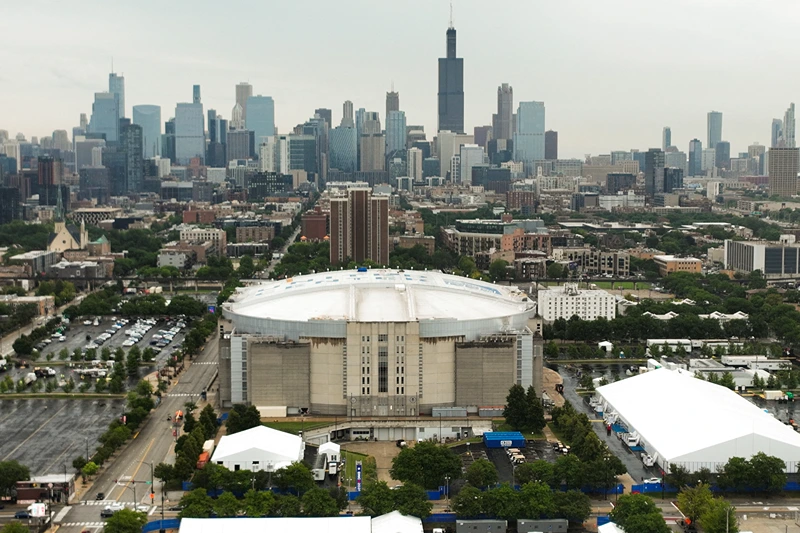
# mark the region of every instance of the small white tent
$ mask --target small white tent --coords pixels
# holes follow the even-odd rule
[[[230,470],[274,471],[287,466],[294,462],[302,461],[304,456],[305,444],[302,439],[298,436],[263,426],[259,426],[231,435],[227,435],[222,437],[210,461],[223,466]]]

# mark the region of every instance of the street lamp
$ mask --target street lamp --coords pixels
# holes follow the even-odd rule
[[[451,476],[447,475],[444,477],[445,483],[445,492],[446,500],[449,504],[449,485],[450,477]]]

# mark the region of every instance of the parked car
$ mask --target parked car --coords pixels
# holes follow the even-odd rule
[[[96,496],[96,500],[104,500],[105,498],[105,493],[101,492],[98,492]]]
[[[17,511],[14,516],[15,519],[28,519],[32,518],[32,516],[27,510],[23,510],[21,511]]]

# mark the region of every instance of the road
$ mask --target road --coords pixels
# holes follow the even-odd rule
[[[160,513],[161,493],[160,483],[156,482],[153,506],[149,498],[150,464],[156,465],[161,462],[174,462],[171,456],[174,440],[171,424],[165,419],[189,401],[199,402],[199,396],[212,379],[217,369],[218,337],[212,336],[203,351],[182,374],[139,432],[123,451],[96,479],[84,497],[89,500],[77,502],[58,513],[56,522],[61,524],[60,530],[69,533],[80,533],[84,528],[95,532],[103,525],[99,514],[104,505],[113,502],[134,502],[148,505],[148,512],[153,518]],[[105,493],[105,501],[94,501],[95,495],[99,492]]]

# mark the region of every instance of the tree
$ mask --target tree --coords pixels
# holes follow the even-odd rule
[[[719,487],[726,490],[743,491],[747,489],[754,478],[750,462],[741,457],[732,457],[724,466],[718,477],[718,483]]]
[[[537,395],[534,387],[532,385],[528,387],[526,394],[526,422],[524,427],[529,431],[535,433],[540,433],[545,426],[544,409],[541,399]]]
[[[694,522],[698,521],[708,508],[714,498],[709,485],[701,483],[694,487],[685,486],[678,495],[678,506],[684,514]]]
[[[634,531],[637,533],[669,533],[672,531],[665,521],[662,515],[659,512],[647,514],[630,516],[626,521],[626,527],[628,531]]]
[[[482,499],[483,493],[478,489],[470,485],[465,485],[453,499],[451,505],[453,510],[458,518],[474,518],[479,516],[483,512],[482,505]]]
[[[466,481],[475,487],[486,487],[496,484],[498,479],[498,473],[493,463],[487,459],[479,458],[472,463],[467,470],[466,475]]]
[[[28,526],[24,525],[20,522],[13,521],[4,525],[0,531],[0,532],[5,533],[30,533]]]
[[[269,516],[273,511],[276,501],[274,494],[269,491],[259,491],[251,489],[245,495],[243,504],[245,513],[249,517],[262,517]]]
[[[301,501],[297,496],[291,495],[281,495],[277,500],[273,508],[275,516],[291,517],[301,516]]]
[[[211,439],[216,436],[218,428],[216,414],[213,407],[209,404],[207,404],[200,413],[199,421],[203,428],[206,439]]]
[[[503,414],[507,424],[514,429],[520,429],[526,426],[527,419],[527,402],[524,388],[518,384],[514,384],[509,390],[506,400],[506,405]]]
[[[147,522],[147,518],[145,513],[138,512],[128,509],[121,509],[108,518],[104,525],[104,531],[110,533],[140,533]]]
[[[489,271],[489,275],[492,281],[498,281],[507,279],[507,274],[508,262],[501,259],[497,259],[490,264]]]
[[[393,459],[390,474],[392,478],[403,482],[419,485],[428,490],[436,490],[444,480],[445,476],[449,476],[452,481],[461,477],[461,460],[452,450],[429,441],[418,442],[414,447],[405,448]]]
[[[12,489],[15,489],[18,481],[30,480],[30,472],[27,466],[25,466],[16,461],[0,461],[0,494],[10,497]]]
[[[547,484],[540,482],[532,482],[523,485],[520,494],[520,506],[521,516],[528,518],[535,519],[552,516],[556,510],[555,502],[553,496],[553,492]]]
[[[275,478],[275,484],[282,490],[290,490],[295,494],[299,496],[311,489],[315,486],[314,478],[310,470],[305,464],[299,462],[295,462],[287,467],[279,469],[276,473]]]
[[[86,477],[90,477],[96,474],[99,469],[99,465],[91,461],[82,466],[81,473]]]
[[[782,459],[759,452],[749,460],[751,473],[751,477],[750,486],[753,490],[771,493],[777,493],[782,491],[787,482],[786,465]]]
[[[635,516],[640,516],[650,514],[656,514],[660,516],[660,512],[651,498],[643,494],[627,494],[619,497],[615,508],[611,511],[610,516],[611,520],[624,529],[628,531],[638,531],[635,529],[628,529],[628,520]]]
[[[303,515],[313,517],[324,517],[337,516],[339,511],[337,502],[331,496],[327,490],[315,487],[307,491],[303,496],[301,500],[302,501]]]
[[[86,458],[82,456],[78,456],[73,460],[72,465],[75,470],[80,472],[85,465],[87,464],[87,460]]]
[[[163,482],[166,482],[174,478],[175,474],[173,465],[162,462],[154,466],[154,477],[155,477]]]
[[[252,278],[255,272],[255,266],[252,257],[248,255],[245,255],[240,258],[239,263],[238,273],[239,277],[245,279]]]
[[[579,458],[573,454],[562,456],[557,458],[553,468],[553,481],[556,485],[564,483],[567,489],[574,489],[582,487],[584,479],[584,474],[581,462]]]
[[[591,514],[591,505],[589,497],[585,494],[576,490],[569,490],[565,492],[554,492],[554,502],[556,509],[555,516],[566,519],[571,522],[583,523]]]
[[[234,404],[230,412],[226,425],[227,434],[229,435],[253,428],[261,425],[261,418],[258,409],[253,405],[247,406],[243,404]]]
[[[736,385],[731,372],[724,372],[721,377],[718,384],[731,390],[735,390]]]
[[[507,484],[503,484],[485,492],[482,499],[484,511],[490,516],[503,520],[514,520],[521,516],[520,507],[520,500],[519,493]]]
[[[373,517],[389,513],[394,510],[394,497],[392,491],[384,481],[376,481],[378,482],[369,483],[363,486],[362,490],[356,498],[356,502],[361,506],[364,514]]]
[[[515,472],[515,480],[518,484],[523,485],[532,482],[542,482],[550,485],[553,481],[554,466],[546,460],[537,460],[529,463],[524,463],[516,467]]]
[[[194,416],[191,412],[186,412],[184,416],[184,426],[183,428],[186,433],[191,433],[194,428],[197,427],[197,421]]]
[[[236,517],[241,507],[240,503],[232,492],[225,491],[213,501],[213,509],[218,517]]]
[[[736,533],[739,531],[735,508],[730,503],[723,499],[719,498],[714,498],[710,503],[703,515],[699,518],[699,523],[705,533]]]
[[[671,463],[670,466],[669,472],[665,477],[664,481],[666,485],[679,489],[692,483],[695,476],[692,476],[686,468],[675,463]]]
[[[560,263],[554,262],[547,267],[546,272],[548,278],[555,279],[559,279],[563,277],[564,273],[564,267]]]
[[[426,491],[421,487],[412,483],[408,483],[394,488],[393,492],[395,509],[406,515],[414,516],[422,519],[427,518],[431,513],[433,507],[427,496]]]
[[[184,494],[179,504],[184,507],[179,514],[179,518],[208,518],[211,514],[214,508],[214,501],[207,494],[206,489],[198,488]]]

